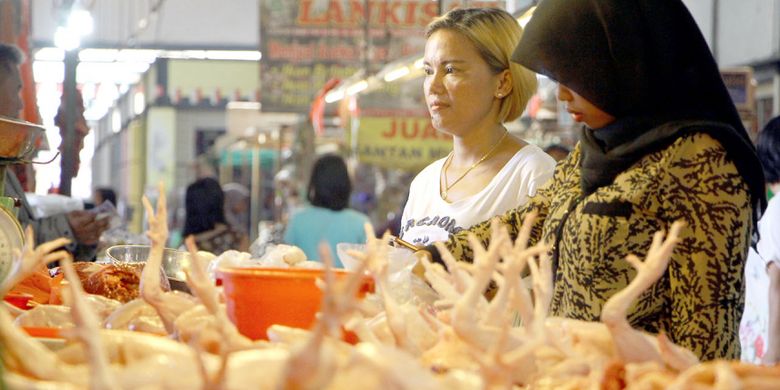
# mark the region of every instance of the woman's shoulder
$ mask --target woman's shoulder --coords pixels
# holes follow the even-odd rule
[[[415,177],[412,181],[412,186],[419,185],[429,182],[433,177],[437,184],[440,172],[447,157],[444,157],[433,162],[428,165],[421,170]]]
[[[656,177],[657,181],[666,182],[674,188],[683,190],[691,194],[692,191],[707,191],[707,193],[719,193],[718,199],[723,199],[727,197],[726,193],[739,193],[738,198],[732,201],[737,202],[744,202],[747,189],[745,180],[740,174],[736,164],[729,156],[727,150],[722,143],[706,132],[689,131],[676,139],[663,149],[644,156],[639,167],[653,167],[661,174]],[[720,188],[715,191],[714,186]]]
[[[368,221],[369,219],[367,215],[361,212],[354,209],[348,208],[341,210],[341,214],[351,219],[362,221]]]
[[[312,207],[307,205],[299,208],[291,213],[290,218],[291,219],[296,219],[301,217],[301,216],[311,212]]]
[[[772,230],[777,230],[779,235],[780,235],[780,214],[780,194],[775,194],[768,202],[767,207],[764,212],[759,223],[760,227],[762,223],[766,224],[770,224],[773,226]],[[762,236],[764,235],[764,232],[759,228]],[[780,241],[778,244],[780,245]]]
[[[242,240],[244,240],[245,234],[225,224],[217,224],[214,229],[206,232],[203,232],[195,236],[195,239],[201,249],[218,254],[230,249],[245,250],[245,248],[241,248],[242,244]]]
[[[564,159],[559,162],[559,165],[562,165],[570,167],[575,167],[579,166],[579,162],[581,158],[582,151],[582,147],[581,142],[577,142],[571,150],[571,152]]]
[[[678,138],[672,145],[672,147],[681,148],[694,148],[698,149],[717,148],[725,150],[725,148],[719,141],[703,130],[701,131],[691,131]]]
[[[217,236],[227,233],[229,233],[230,229],[227,225],[221,223],[217,223],[213,229],[195,234],[194,236],[196,241],[208,240],[212,239]]]
[[[508,164],[514,164],[522,169],[534,171],[540,170],[552,172],[555,168],[556,162],[552,157],[537,146],[529,143],[515,153],[515,154]]]
[[[290,216],[290,223],[298,221],[304,221],[312,218],[316,218],[316,216],[321,208],[309,205],[306,205],[294,211]]]
[[[779,220],[780,220],[780,193],[776,194],[774,194],[771,199],[769,199],[765,214],[769,214],[771,210],[772,214],[777,215]]]
[[[536,145],[528,144],[516,152],[513,156],[496,174],[489,187],[494,187],[507,188],[507,186],[517,186],[514,192],[516,196],[523,199],[528,196],[528,193],[535,193],[537,188],[551,179],[553,176],[556,165],[555,160]]]
[[[660,159],[674,165],[686,164],[686,162],[696,160],[700,164],[705,163],[713,165],[733,165],[732,160],[722,157],[727,154],[727,150],[722,143],[709,134],[703,131],[689,131],[678,138],[667,147],[657,153]]]

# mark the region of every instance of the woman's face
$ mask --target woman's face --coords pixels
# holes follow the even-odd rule
[[[20,94],[22,86],[22,81],[20,77],[20,74],[16,66],[13,66],[10,72],[6,72],[2,65],[0,65],[0,72],[4,72],[6,75],[0,75],[0,115],[13,118],[17,118],[23,107],[23,103]]]
[[[496,75],[481,57],[476,47],[460,33],[444,29],[433,32],[426,42],[424,57],[424,70],[426,74],[424,82],[424,94],[433,125],[437,129],[456,136],[462,136],[471,129],[494,125],[498,120],[500,98],[496,96],[499,92],[502,77],[507,77],[508,70]]]
[[[566,103],[566,108],[576,122],[583,123],[592,129],[599,129],[615,121],[615,117],[603,111],[584,98],[562,84],[559,84],[558,91],[558,100]]]

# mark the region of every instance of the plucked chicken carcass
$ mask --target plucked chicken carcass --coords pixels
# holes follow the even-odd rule
[[[179,386],[198,388],[202,381],[198,373],[191,348],[172,340],[135,332],[97,330],[99,322],[90,304],[86,300],[76,272],[68,272],[72,320],[75,325],[71,334],[82,341],[83,345],[74,344],[55,353],[14,325],[10,316],[5,310],[0,310],[0,337],[3,347],[0,353],[6,370],[4,378],[11,388],[107,388],[102,386],[106,375],[113,375],[120,388],[132,388],[151,385],[172,388]],[[51,252],[63,245],[59,240],[43,244],[35,249],[27,247],[17,263],[10,282],[23,276],[25,270],[33,269],[36,265],[56,259],[69,267],[69,255],[65,252]],[[181,376],[171,374],[172,370],[193,374]],[[104,364],[106,358],[110,363]]]
[[[189,287],[197,297],[184,298],[160,288],[159,262],[167,233],[164,197],[159,200],[156,214],[146,200],[153,248],[141,279],[140,300],[131,301],[107,317],[105,323],[122,324],[147,315],[159,319],[158,329],[169,337],[119,330],[98,330],[99,322],[66,253],[51,253],[55,246],[44,244],[35,249],[26,248],[11,279],[23,277],[25,271],[54,259],[60,260],[69,283],[65,295],[74,329],[70,334],[76,342],[55,353],[19,330],[6,310],[0,308],[0,338],[6,383],[12,388],[83,389],[87,388],[298,389],[386,388],[403,389],[623,389],[690,389],[775,388],[780,380],[780,368],[719,361],[700,364],[692,353],[670,342],[666,337],[637,331],[629,326],[624,315],[629,305],[665,271],[682,224],[671,225],[668,236],[657,234],[645,260],[628,259],[638,270],[633,281],[604,305],[602,322],[587,322],[547,316],[552,288],[552,272],[546,245],[527,246],[530,224],[527,220],[514,243],[504,228],[495,224],[489,248],[472,239],[475,256],[473,265],[461,263],[441,249],[447,268],[423,261],[427,279],[441,297],[434,305],[414,300],[402,303],[393,297],[388,274],[387,239],[369,239],[365,253],[352,253],[363,261],[360,270],[339,283],[326,266],[323,301],[316,325],[310,330],[270,327],[271,342],[252,342],[241,335],[227,317],[221,296],[206,276],[193,244],[187,243],[194,261],[185,268]],[[380,308],[358,301],[355,294],[365,269],[375,278]],[[342,325],[354,330],[361,342],[353,346],[339,340]],[[497,286],[492,301],[482,295],[492,282]],[[530,286],[522,277],[525,270],[532,276]],[[321,256],[328,263],[328,252]]]

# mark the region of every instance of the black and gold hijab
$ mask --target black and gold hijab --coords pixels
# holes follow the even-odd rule
[[[680,0],[541,0],[512,58],[515,62],[561,83],[617,119],[603,130],[583,129],[581,141],[582,155],[581,166],[583,190],[588,193],[612,182],[617,175],[645,155],[664,148],[686,133],[694,131],[706,132],[723,145],[750,188],[755,220],[766,207],[764,176],[753,145],[722,81],[718,68],[706,43],[693,18]]]

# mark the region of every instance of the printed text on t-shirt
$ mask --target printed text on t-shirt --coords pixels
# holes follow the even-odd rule
[[[402,229],[404,233],[415,226],[437,226],[442,229],[447,231],[450,234],[454,234],[464,229],[462,227],[458,226],[456,220],[448,216],[440,217],[442,216],[437,216],[429,217],[427,216],[419,220],[411,219],[407,220]]]

